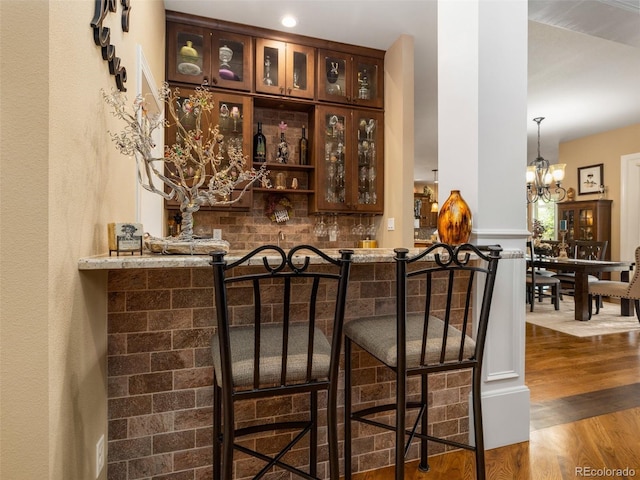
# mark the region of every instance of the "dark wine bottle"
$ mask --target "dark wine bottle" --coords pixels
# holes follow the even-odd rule
[[[302,135],[300,139],[299,145],[300,165],[309,165],[308,154],[308,140],[305,135],[305,128],[303,125],[302,130]]]
[[[266,138],[262,132],[262,123],[258,121],[257,132],[254,136],[253,141],[253,158],[254,162],[261,163],[266,161]]]
[[[289,160],[289,147],[286,141],[284,131],[282,131],[280,135],[280,141],[278,145],[277,158],[278,163],[287,164]]]

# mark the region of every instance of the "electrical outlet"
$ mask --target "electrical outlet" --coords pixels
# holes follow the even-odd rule
[[[222,238],[222,236],[221,229],[213,229],[213,240],[221,240]]]
[[[99,439],[96,445],[96,480],[100,475],[104,467],[105,461],[105,438],[103,433]]]
[[[395,229],[395,219],[393,218],[388,218],[387,229],[389,231],[394,231]]]

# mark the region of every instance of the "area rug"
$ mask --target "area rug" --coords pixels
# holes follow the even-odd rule
[[[547,298],[542,303],[536,302],[533,313],[529,311],[530,306],[526,304],[526,322],[578,337],[584,337],[634,331],[640,332],[640,323],[635,315],[628,317],[620,315],[620,304],[605,302],[598,315],[595,314],[595,308],[591,320],[582,322],[574,319],[574,305],[572,297],[566,297],[560,304],[560,310],[556,311]]]

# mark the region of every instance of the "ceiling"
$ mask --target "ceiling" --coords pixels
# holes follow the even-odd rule
[[[529,0],[529,17],[528,118],[545,117],[541,125],[541,154],[553,163],[557,161],[559,143],[640,122],[640,0]],[[415,46],[415,123],[421,127],[416,129],[414,180],[432,181],[437,162],[437,1],[433,0],[233,0],[164,0],[166,9],[276,30],[285,30],[304,35],[386,50],[403,34],[414,36]],[[537,125],[531,120],[528,124],[528,153],[523,165],[537,156]],[[280,20],[288,12],[298,19],[298,25],[289,31],[280,25]]]

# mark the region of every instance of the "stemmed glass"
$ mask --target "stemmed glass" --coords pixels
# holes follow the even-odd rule
[[[360,223],[356,224],[354,219],[354,224],[351,230],[351,233],[361,238],[365,233],[365,228],[362,222],[362,215],[360,215],[359,222]]]
[[[314,227],[314,231],[313,232],[316,237],[323,237],[327,235],[327,229],[326,225],[324,221],[324,217],[322,214],[319,218],[320,220],[318,223],[318,216],[316,219],[316,223]]]
[[[376,232],[376,226],[374,222],[374,218],[372,215],[369,219],[369,224],[366,230],[366,234],[369,238],[373,240],[375,236]]]
[[[338,216],[339,215],[335,214],[333,220],[333,221],[328,230],[330,241],[336,241],[339,235],[339,227],[337,221]]]

